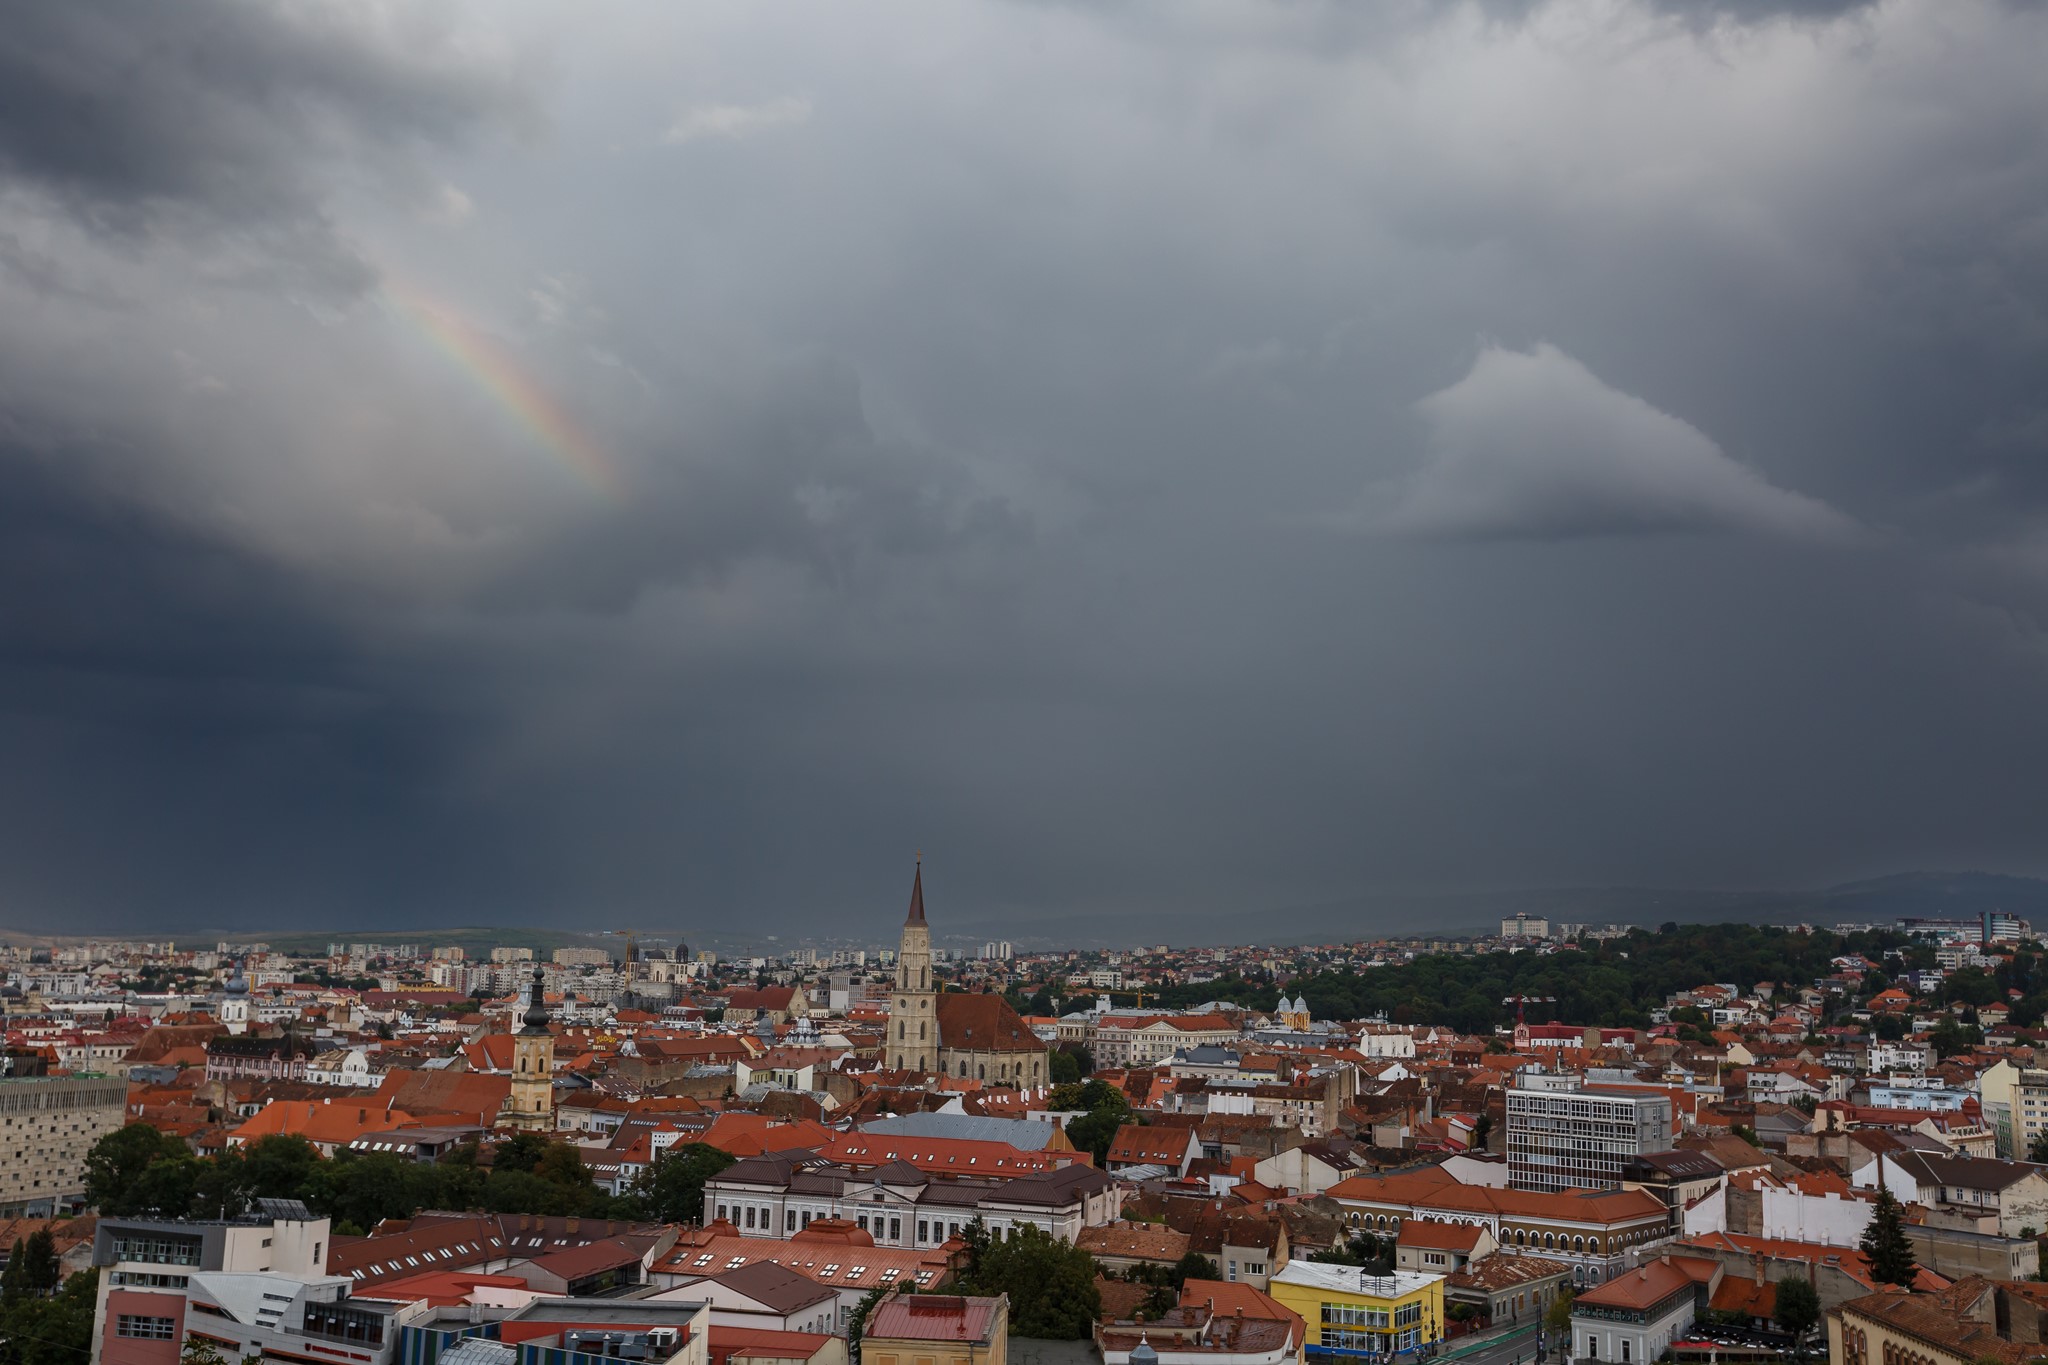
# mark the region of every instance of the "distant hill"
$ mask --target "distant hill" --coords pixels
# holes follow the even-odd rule
[[[1000,937],[1025,948],[1116,948],[1163,943],[1184,946],[1266,943],[1279,945],[1421,935],[1459,936],[1495,932],[1500,918],[1522,911],[1568,922],[1641,924],[1886,922],[1904,916],[1969,917],[1991,910],[2010,912],[2048,927],[2048,879],[1977,872],[1913,871],[1807,890],[1707,890],[1646,887],[1553,887],[1453,893],[1379,893],[1309,904],[1200,913],[968,914],[939,926],[941,946],[966,947]],[[438,928],[339,928],[285,932],[261,929],[154,931],[183,944],[258,939],[284,951],[323,951],[329,942],[427,943],[461,947],[474,958],[496,946],[527,947],[541,954],[566,946],[623,948],[619,938],[550,928],[467,926]],[[809,943],[813,935],[785,930],[777,936],[749,935],[730,927],[691,942],[729,952],[777,952]],[[86,936],[0,929],[0,943],[81,941]],[[875,925],[876,942],[894,941],[895,923]],[[145,935],[131,932],[89,936],[135,939]],[[841,925],[832,936],[856,935],[857,927]]]
[[[1884,922],[1904,916],[1971,917],[1993,909],[2048,923],[2048,880],[1991,873],[1915,871],[1810,890],[1725,891],[1638,887],[1573,887],[1414,895],[1382,894],[1304,905],[1250,909],[1239,913],[1052,916],[1021,923],[1014,917],[970,920],[957,927],[961,938],[1000,936],[1028,946],[1104,947],[1164,943],[1192,945],[1264,942],[1282,945],[1425,934],[1454,936],[1496,932],[1500,918],[1522,911],[1568,922],[1639,924]]]

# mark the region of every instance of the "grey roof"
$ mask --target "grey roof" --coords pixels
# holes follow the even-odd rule
[[[754,1082],[740,1092],[738,1097],[743,1103],[758,1104],[771,1094],[796,1094],[806,1096],[820,1103],[822,1107],[831,1108],[834,1103],[829,1093],[821,1090],[801,1090],[794,1087],[780,1086],[767,1082]]]
[[[922,1111],[878,1120],[859,1125],[862,1133],[941,1139],[966,1139],[1003,1142],[1020,1150],[1035,1151],[1044,1150],[1057,1130],[1056,1125],[1045,1121]]]
[[[1634,1160],[1665,1173],[1675,1179],[1688,1179],[1705,1178],[1721,1175],[1725,1169],[1720,1162],[1707,1153],[1688,1149],[1675,1149],[1666,1151],[1641,1153]]]
[[[465,1337],[439,1353],[439,1365],[511,1365],[518,1353],[516,1347],[483,1337]]]
[[[1983,1157],[1938,1156],[1925,1152],[1901,1150],[1885,1154],[1903,1169],[1922,1180],[1941,1185],[1982,1190],[2001,1190],[2039,1172],[2039,1167],[2026,1163]]]
[[[770,1261],[757,1261],[712,1277],[714,1281],[779,1313],[786,1314],[796,1312],[827,1299],[835,1298],[838,1291]]]
[[[505,1320],[517,1322],[560,1322],[584,1325],[626,1324],[635,1326],[666,1325],[661,1319],[669,1319],[680,1325],[705,1306],[702,1300],[565,1298],[536,1299]]]

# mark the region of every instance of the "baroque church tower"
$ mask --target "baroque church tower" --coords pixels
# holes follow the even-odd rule
[[[529,1005],[522,1018],[524,1026],[513,1036],[513,1069],[510,1090],[500,1123],[504,1126],[530,1131],[551,1132],[555,1127],[552,1069],[554,1039],[549,1029],[544,993],[544,970],[536,966],[529,994]]]
[[[890,1015],[890,1031],[885,1054],[885,1065],[896,1070],[937,1071],[940,1045],[936,1005],[937,995],[932,978],[930,937],[923,904],[920,857],[915,873],[908,914],[903,928],[896,965],[895,994]]]
[[[224,987],[215,1008],[216,1017],[230,1034],[239,1036],[247,1033],[251,1019],[251,1007],[248,984],[241,965],[238,961]]]

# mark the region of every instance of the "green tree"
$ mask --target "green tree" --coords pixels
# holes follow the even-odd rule
[[[1996,980],[1980,968],[1965,967],[1952,972],[1942,984],[1941,995],[1944,1000],[1974,1006],[1989,1004],[2002,996],[2003,992]]]
[[[531,1132],[520,1132],[496,1145],[492,1163],[494,1171],[533,1171],[550,1147],[552,1140],[542,1134]]]
[[[883,1299],[902,1287],[900,1283],[880,1284],[871,1289],[858,1301],[849,1317],[848,1330],[848,1352],[855,1362],[859,1361],[860,1344],[865,1332],[866,1321]]]
[[[1969,1051],[1982,1043],[1982,1031],[1974,1025],[1963,1024],[1952,1018],[1944,1018],[1928,1035],[1930,1041],[1939,1057],[1945,1059],[1959,1053]]]
[[[316,1171],[323,1163],[318,1151],[307,1139],[296,1135],[276,1134],[261,1138],[241,1149],[249,1193],[256,1198],[304,1198]]]
[[[198,1164],[190,1207],[195,1216],[223,1219],[238,1217],[249,1206],[250,1194],[245,1157],[240,1148],[230,1148]]]
[[[146,1210],[135,1199],[136,1188],[149,1168],[161,1160],[192,1157],[184,1143],[146,1123],[130,1123],[99,1138],[88,1153],[85,1165],[86,1200],[103,1215],[129,1216]]]
[[[1478,1117],[1472,1130],[1471,1147],[1474,1151],[1484,1151],[1493,1128],[1493,1120],[1490,1112],[1482,1112]]]
[[[1201,1280],[1215,1280],[1220,1278],[1219,1269],[1214,1261],[1198,1253],[1189,1251],[1172,1268],[1171,1283],[1177,1291],[1190,1279]]]
[[[0,1310],[0,1359],[6,1365],[77,1365],[92,1354],[94,1310],[98,1271],[87,1271],[71,1276],[54,1296],[29,1296]]]
[[[704,1210],[704,1186],[707,1180],[735,1163],[733,1155],[701,1142],[667,1148],[635,1179],[633,1192],[649,1219],[667,1223],[702,1223]]]
[[[2025,1160],[2036,1163],[2048,1163],[2048,1129],[2036,1133],[2029,1143]]]
[[[571,1188],[585,1187],[592,1185],[592,1177],[577,1148],[565,1141],[553,1141],[532,1168],[533,1174],[554,1184]]]
[[[1545,1328],[1552,1333],[1569,1333],[1570,1326],[1573,1296],[1572,1290],[1568,1286],[1561,1289],[1557,1298],[1546,1311],[1544,1319]]]
[[[409,1199],[408,1167],[415,1165],[389,1152],[368,1152],[335,1160],[317,1207],[337,1222],[345,1221],[367,1230],[386,1218],[404,1217],[418,1207]]]
[[[222,1353],[214,1346],[198,1337],[188,1335],[180,1352],[180,1365],[229,1365]]]
[[[1117,1132],[1128,1119],[1128,1111],[1121,1112],[1107,1107],[1091,1112],[1068,1123],[1065,1130],[1068,1138],[1077,1150],[1090,1152],[1098,1164],[1104,1162]]]
[[[1796,1353],[1820,1319],[1821,1306],[1816,1289],[1806,1278],[1797,1274],[1787,1274],[1776,1281],[1774,1287],[1774,1317],[1779,1327],[1792,1337]]]
[[[1082,1072],[1078,1058],[1071,1052],[1062,1049],[1051,1052],[1048,1059],[1048,1076],[1051,1083],[1056,1086],[1080,1082],[1082,1078]]]
[[[1872,1215],[1860,1242],[1860,1248],[1869,1260],[1873,1279],[1881,1283],[1909,1288],[1917,1272],[1914,1250],[1905,1231],[1901,1206],[1888,1189],[1880,1188],[1873,1207]]]
[[[1129,1103],[1121,1089],[1099,1080],[1089,1080],[1077,1087],[1069,1085],[1059,1087],[1052,1097],[1055,1108],[1081,1108],[1087,1112],[1081,1117],[1068,1122],[1064,1131],[1076,1149],[1091,1152],[1098,1164],[1104,1161],[1118,1129],[1131,1119]]]
[[[1391,1273],[1394,1252],[1393,1237],[1384,1238],[1371,1232],[1359,1231],[1340,1247],[1312,1253],[1306,1258],[1314,1262],[1355,1266],[1371,1269],[1378,1273]]]
[[[148,1213],[170,1218],[185,1217],[195,1212],[200,1178],[206,1166],[187,1150],[152,1162],[141,1174],[129,1190],[125,1212],[132,1215]]]
[[[61,1272],[51,1233],[47,1228],[41,1228],[17,1241],[4,1271],[0,1271],[0,1307],[10,1307],[27,1299],[46,1297],[58,1288]]]
[[[1029,1224],[1011,1229],[1010,1235],[995,1240],[984,1233],[969,1241],[969,1259],[960,1276],[962,1292],[973,1295],[1009,1294],[1011,1305],[1011,1331],[1023,1337],[1054,1340],[1077,1340],[1089,1337],[1102,1308],[1093,1258],[1086,1252]]]

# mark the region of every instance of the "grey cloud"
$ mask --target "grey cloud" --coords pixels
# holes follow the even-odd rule
[[[99,229],[131,234],[170,230],[193,236],[224,234],[262,255],[282,259],[330,258],[319,264],[342,286],[361,288],[370,277],[337,239],[327,202],[341,164],[424,199],[439,191],[422,181],[412,161],[418,147],[462,139],[482,124],[524,118],[527,102],[504,65],[460,48],[426,11],[381,11],[324,2],[289,4],[265,0],[201,0],[175,5],[119,0],[108,5],[19,5],[0,29],[0,174],[44,189]]]
[[[1555,346],[1540,343],[1527,353],[1487,345],[1464,378],[1417,404],[1429,434],[1429,453],[1386,523],[1396,531],[1427,536],[1548,540],[1619,534],[1732,531],[1797,540],[1841,542],[1857,533],[1853,521],[1821,501],[1781,488],[1729,457],[1698,428],[1604,382]]]
[[[1783,885],[1942,863],[2037,871],[2048,745],[2039,714],[2041,298],[2041,14],[1979,0],[1896,0],[1835,23],[1681,23],[1655,4],[1001,7],[758,10],[627,4],[606,25],[518,1],[433,12],[427,37],[369,29],[310,51],[302,33],[372,12],[168,5],[141,14],[190,122],[158,129],[160,87],[110,92],[66,138],[10,115],[0,141],[0,918],[113,926],[543,920],[882,934],[900,913],[901,859],[925,846],[940,927],[979,918],[1019,939],[1048,914],[1240,912],[1374,893],[1399,928],[1403,890],[1587,882]],[[361,286],[357,244],[466,324],[501,360],[492,389],[380,299],[302,304],[305,258],[327,252],[332,294]],[[29,14],[0,99],[99,87],[112,38],[76,6]],[[621,472],[609,497],[568,472],[519,403],[542,402]],[[800,129],[720,113],[664,146],[680,111],[756,109],[785,94],[816,111]],[[1386,536],[1333,530],[1367,485]],[[548,52],[546,83],[512,82],[503,52]]]

